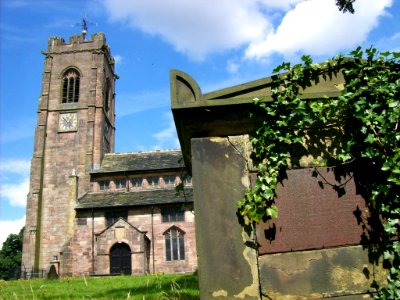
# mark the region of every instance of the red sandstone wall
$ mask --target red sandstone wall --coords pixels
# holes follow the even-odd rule
[[[144,208],[130,209],[128,216],[128,222],[139,230],[146,233],[146,235],[150,241],[150,256],[148,264],[150,273],[165,273],[192,272],[197,269],[197,258],[195,238],[194,215],[191,211],[185,211],[185,222],[161,223],[161,208],[153,208],[153,216],[151,207]],[[93,220],[90,212],[83,212],[79,211],[75,223],[75,233],[71,244],[73,276],[92,273],[92,221],[94,224],[95,239],[94,258],[94,274],[109,274],[109,248],[118,241],[112,233],[100,238],[99,234],[106,229],[106,222],[103,211],[95,212]],[[165,243],[163,233],[174,225],[185,232],[185,260],[179,261],[166,261],[165,254]],[[143,266],[147,263],[144,257],[142,245],[143,241],[136,240],[138,237],[128,233],[123,240],[131,247],[131,251],[136,253],[132,255],[132,274],[143,274]]]

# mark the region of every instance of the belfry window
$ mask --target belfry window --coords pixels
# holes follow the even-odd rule
[[[177,228],[177,227],[173,227],[164,233],[165,241],[166,261],[171,261],[184,260],[185,258],[185,251],[184,232]]]
[[[80,82],[80,77],[79,73],[75,70],[74,69],[70,69],[65,72],[63,77],[62,80],[62,103],[74,103],[79,102]]]

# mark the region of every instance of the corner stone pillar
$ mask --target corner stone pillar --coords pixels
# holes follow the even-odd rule
[[[71,242],[74,232],[75,210],[78,192],[78,176],[75,175],[75,171],[73,171],[73,174],[69,176],[68,181],[69,186],[68,197],[68,202],[67,229],[67,235],[64,243],[60,250],[60,262],[59,260],[57,271],[59,271],[58,275],[61,277],[72,276],[73,272],[72,267],[72,259]]]
[[[67,231],[68,235],[69,238],[73,236],[74,230],[75,208],[77,199],[78,187],[78,178],[79,177],[74,174],[73,174],[69,176],[69,182],[68,203],[68,211],[69,209],[68,216],[68,227]],[[73,173],[75,172],[74,170]]]
[[[194,201],[196,217],[196,238],[199,270],[200,294],[201,299],[260,299],[259,278],[257,268],[257,251],[245,245],[253,242],[251,237],[246,234],[238,221],[236,202],[243,197],[248,181],[248,173],[245,153],[247,136],[237,136],[224,138],[195,138],[191,140],[193,185],[195,186],[194,193]]]

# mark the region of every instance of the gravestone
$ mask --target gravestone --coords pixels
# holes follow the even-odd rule
[[[250,186],[256,175],[250,156],[251,150],[248,135],[254,128],[256,120],[249,118],[250,112],[254,109],[253,98],[258,97],[271,101],[271,78],[266,78],[209,93],[203,94],[195,81],[186,73],[174,69],[171,73],[171,105],[185,163],[192,172],[194,191],[194,207],[196,218],[196,233],[201,299],[315,299],[324,298],[347,299],[366,299],[374,289],[372,283],[384,283],[386,274],[379,259],[372,255],[376,249],[376,243],[369,234],[374,231],[370,222],[373,218],[357,186],[356,175],[360,173],[357,168],[337,175],[332,168],[311,168],[313,161],[323,159],[319,153],[327,154],[331,150],[323,141],[309,157],[299,157],[287,172],[287,177],[278,188],[276,201],[280,211],[278,219],[261,222],[252,230],[242,226],[237,216],[236,202],[242,198],[246,187]],[[301,97],[307,99],[339,96],[344,79],[339,75],[326,80],[321,78],[320,82],[304,90]],[[338,190],[328,189],[327,183],[334,184],[338,181],[344,185]],[[334,141],[338,133],[318,132],[329,139]]]

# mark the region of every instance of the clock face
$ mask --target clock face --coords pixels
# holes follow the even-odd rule
[[[72,131],[76,131],[77,130],[78,120],[77,113],[61,113],[59,117],[59,131],[64,132]]]

